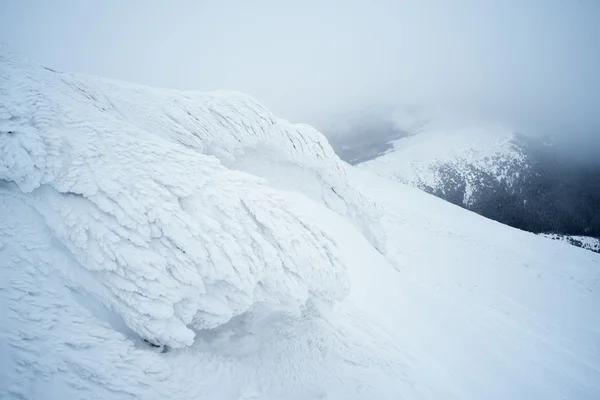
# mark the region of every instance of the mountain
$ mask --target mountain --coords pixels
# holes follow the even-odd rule
[[[597,206],[600,202],[600,167],[597,163],[581,162],[566,158],[555,144],[544,139],[522,135],[503,128],[493,127],[455,127],[445,128],[435,125],[394,141],[390,145],[390,150],[374,159],[361,163],[359,166],[391,179],[417,187],[455,204],[497,221],[531,232],[600,237],[600,210]]]
[[[600,392],[599,305],[600,255],[490,221],[416,189],[390,181],[342,162],[322,135],[314,129],[277,118],[250,97],[236,93],[175,92],[40,68],[2,48],[0,52],[0,366],[0,399],[368,399],[595,398]]]

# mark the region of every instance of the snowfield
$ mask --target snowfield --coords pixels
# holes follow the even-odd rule
[[[476,215],[420,191],[340,162],[323,136],[310,127],[278,119],[248,96],[229,92],[205,93],[162,90],[84,76],[60,73],[33,65],[0,47],[0,377],[0,399],[592,399],[600,397],[600,255],[507,227]]]

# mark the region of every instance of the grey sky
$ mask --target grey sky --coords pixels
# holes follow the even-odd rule
[[[164,87],[186,89],[235,89],[255,96],[278,114],[293,120],[318,124],[331,115],[348,110],[406,103],[459,104],[542,127],[564,130],[568,127],[588,135],[600,129],[600,0],[394,0],[344,1],[310,0],[300,1],[262,0],[244,1],[38,0],[1,0],[0,5],[0,38],[34,61],[59,70],[82,72]]]

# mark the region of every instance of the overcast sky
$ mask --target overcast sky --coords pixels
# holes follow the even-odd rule
[[[540,126],[567,127],[591,135],[600,129],[600,0],[359,0],[334,1],[320,0],[286,1],[281,0],[197,1],[106,0],[100,1],[68,0],[2,0],[0,4],[0,39],[32,60],[58,70],[88,73],[156,86],[185,89],[232,89],[252,94],[279,115],[292,120],[318,124],[329,116],[343,111],[408,103],[460,104],[516,120],[534,122]]]

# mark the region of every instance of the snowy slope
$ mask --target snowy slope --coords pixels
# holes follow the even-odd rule
[[[600,259],[597,254],[566,245],[555,246],[552,241],[481,217],[413,188],[389,184],[387,180],[356,170],[358,183],[380,201],[387,211],[382,226],[391,239],[388,243],[389,256],[397,260],[402,275],[401,294],[394,298],[396,323],[406,327],[395,336],[403,349],[410,349],[409,355],[421,364],[413,370],[419,383],[433,387],[430,398],[480,399],[595,398],[599,395],[600,337],[597,299],[600,280]]]
[[[536,233],[550,232],[563,235],[599,236],[600,210],[597,206],[600,196],[599,164],[567,157],[564,148],[541,138],[511,133],[510,129],[494,128],[483,122],[476,128],[457,123],[443,127],[443,122],[424,124],[413,135],[394,141],[392,150],[358,166],[393,180],[408,184],[486,217],[520,229]],[[580,240],[569,240],[571,244],[590,249]]]
[[[473,192],[483,185],[481,178],[482,173],[493,177],[509,188],[528,165],[526,159],[516,141],[517,137],[510,130],[500,127],[482,127],[464,126],[447,128],[437,123],[420,128],[419,132],[393,142],[393,149],[383,155],[358,165],[382,176],[417,187],[443,191],[449,190],[449,179],[455,180],[457,184],[465,186],[462,203],[467,206],[471,203]]]
[[[342,164],[319,132],[278,119],[249,97],[231,93],[184,93],[146,88],[102,79],[58,73],[34,66],[2,49],[0,64],[0,364],[0,398],[31,399],[467,399],[596,398],[600,392],[600,321],[599,304],[600,256],[497,224],[413,189]]]

